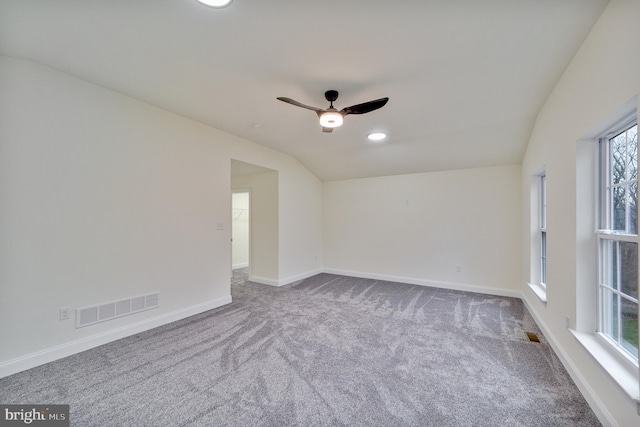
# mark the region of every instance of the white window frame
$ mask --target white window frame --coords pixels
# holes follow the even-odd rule
[[[624,121],[599,138],[599,171],[598,218],[599,228],[596,232],[598,254],[597,325],[597,334],[621,355],[633,363],[637,368],[638,364],[637,349],[631,350],[623,345],[622,328],[622,316],[621,301],[625,300],[638,306],[638,299],[625,294],[620,289],[620,266],[618,261],[613,266],[608,246],[613,242],[616,246],[617,260],[619,260],[619,253],[620,243],[639,243],[636,225],[635,235],[630,232],[630,218],[629,203],[625,204],[625,230],[615,230],[613,225],[612,202],[613,189],[622,187],[628,189],[630,185],[637,185],[637,177],[631,180],[627,175],[617,184],[611,183],[611,164],[610,141],[615,137],[627,131],[637,125],[637,117],[633,117]],[[616,313],[610,313],[610,304],[605,303],[605,298],[612,298],[616,300]],[[614,267],[616,271],[615,277],[618,283],[613,284],[609,283]],[[616,323],[617,327],[611,327],[612,323]],[[625,149],[625,159],[628,154]],[[613,336],[612,329],[617,336]]]
[[[602,167],[599,139],[608,136],[607,131],[621,128],[625,124],[638,123],[638,97],[636,96],[617,109],[617,111],[576,141],[576,298],[576,318],[566,317],[566,325],[569,331],[583,348],[634,405],[640,415],[640,370],[638,362],[617,349],[615,345],[602,334],[598,332],[598,319],[599,315],[598,294],[599,283],[598,270],[598,249],[599,221],[601,214],[598,200],[600,189],[599,177]]]
[[[546,203],[546,182],[547,178],[546,167],[542,167],[531,176],[530,197],[530,265],[530,275],[528,286],[545,306],[547,302],[546,284],[547,274],[547,237],[546,224],[547,220]]]

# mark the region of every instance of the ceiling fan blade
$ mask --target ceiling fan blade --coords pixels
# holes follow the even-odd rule
[[[300,107],[314,111],[320,114],[324,111],[323,110],[319,108],[306,105],[287,97],[277,97],[278,100],[288,103],[292,105]]]
[[[322,127],[322,131],[326,133],[329,133],[333,131],[333,128],[326,127]]]
[[[375,100],[347,107],[341,110],[342,115],[355,114],[363,114],[380,108],[384,106],[390,98],[386,97]]]

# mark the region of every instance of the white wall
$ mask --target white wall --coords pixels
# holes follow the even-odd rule
[[[292,159],[287,167],[279,171],[279,197],[280,201],[279,220],[279,238],[280,252],[288,255],[279,257],[279,284],[286,284],[304,278],[310,272],[320,273],[323,263],[322,234],[316,231],[323,228],[323,208],[322,183],[299,163]]]
[[[591,161],[581,148],[585,143],[579,141],[593,134],[594,130],[611,119],[618,110],[640,92],[640,0],[612,0],[539,113],[523,163],[522,173],[523,193],[523,276],[520,281],[527,303],[542,325],[581,387],[606,422],[623,426],[640,425],[640,417],[631,401],[619,389],[578,343],[565,326],[565,317],[569,316],[572,326],[577,322],[577,300],[584,288],[596,285],[583,281],[594,274],[585,274],[585,270],[595,269],[595,255],[582,247],[587,243],[581,235],[579,245],[575,226],[591,220],[593,204],[585,203],[583,193],[588,184],[580,181],[580,211],[576,206],[577,188],[576,175],[577,155],[580,155],[580,168]],[[548,246],[547,295],[548,302],[545,306],[525,284],[529,280],[530,238],[530,181],[532,174],[546,165],[547,183],[547,242]]]
[[[232,195],[232,265],[234,269],[248,267],[249,263],[249,254],[250,246],[249,241],[250,237],[249,232],[250,207],[249,202],[250,191],[236,192],[234,191]],[[233,185],[233,177],[232,179],[232,187]]]
[[[520,282],[521,171],[519,166],[500,167],[414,174],[331,182],[324,183],[324,260],[326,268],[341,273],[393,279],[453,288],[510,295],[517,295]],[[456,271],[458,264],[462,271]]]
[[[311,200],[309,209],[315,209],[322,198],[320,181],[291,157],[42,66],[14,58],[0,57],[0,281],[0,376],[133,332],[229,301],[230,294],[231,232],[230,162],[233,158],[279,171],[279,211],[298,210],[300,201]],[[280,222],[279,262],[290,277],[310,275],[320,268],[321,226],[318,213]],[[75,330],[73,320],[58,321],[58,308],[84,306],[133,296],[159,290],[161,308]],[[224,223],[224,231],[215,229],[218,222]]]

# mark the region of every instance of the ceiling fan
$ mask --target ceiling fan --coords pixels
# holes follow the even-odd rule
[[[347,107],[339,111],[333,107],[333,102],[337,100],[339,93],[335,90],[329,90],[325,92],[325,99],[330,102],[329,108],[325,110],[319,108],[306,105],[286,97],[277,97],[278,100],[303,108],[315,111],[318,115],[323,132],[332,132],[333,128],[338,127],[342,125],[344,116],[351,114],[364,114],[383,107],[390,98],[386,97]]]

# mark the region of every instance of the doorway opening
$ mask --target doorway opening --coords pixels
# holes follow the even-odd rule
[[[249,276],[250,258],[250,204],[251,196],[250,189],[232,190],[232,277],[235,282],[243,282]]]
[[[231,186],[232,210],[231,215],[232,239],[230,249],[232,253],[231,262],[232,283],[243,283],[247,280],[254,282],[266,284],[277,284],[279,267],[278,245],[279,227],[279,184],[278,171],[253,164],[231,159]]]

